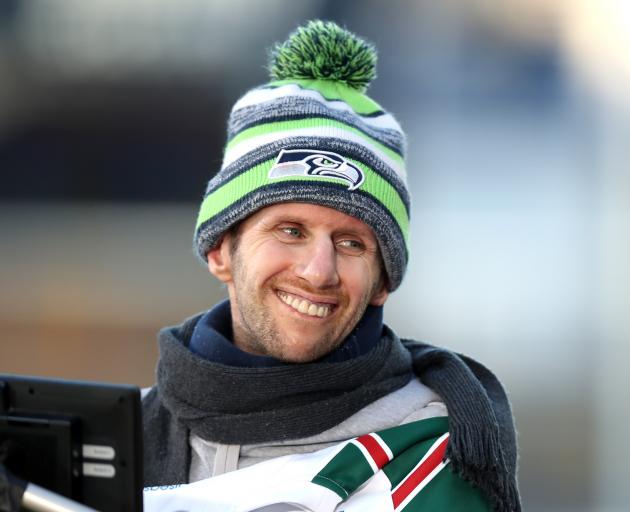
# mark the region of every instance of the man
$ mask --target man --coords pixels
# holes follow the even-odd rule
[[[256,493],[265,494],[274,462],[289,460],[291,469],[316,464],[301,494],[311,493],[313,484],[349,509],[365,498],[365,491],[379,475],[396,506],[415,510],[521,510],[515,476],[516,457],[515,436],[509,404],[501,385],[491,373],[476,362],[425,344],[400,340],[382,322],[382,306],[400,284],[408,261],[409,202],[404,163],[404,133],[394,118],[364,94],[375,73],[376,54],[371,46],[334,24],[317,21],[298,29],[285,44],[276,47],[270,69],[272,82],[249,92],[235,104],[230,116],[223,165],[207,187],[195,231],[195,247],[213,275],[226,285],[230,300],[161,333],[157,384],[144,399],[145,447],[145,484],[156,486],[207,480],[215,500],[232,480],[259,481]],[[350,488],[329,473],[353,449],[351,471],[367,459],[373,468]],[[434,461],[420,483],[407,481],[430,461]],[[411,465],[397,481],[394,468],[405,459]],[[401,498],[399,486],[415,489]]]

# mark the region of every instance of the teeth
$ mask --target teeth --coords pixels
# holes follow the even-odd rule
[[[301,313],[322,318],[326,317],[330,312],[330,307],[316,304],[304,299],[299,298],[288,294],[284,292],[278,292],[278,297],[285,303]]]

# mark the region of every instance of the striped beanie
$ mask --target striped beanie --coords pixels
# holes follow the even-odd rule
[[[266,206],[283,202],[306,202],[333,208],[359,219],[372,228],[378,241],[391,292],[400,285],[408,261],[409,204],[404,157],[405,137],[398,122],[365,94],[369,82],[375,77],[376,53],[372,46],[332,22],[312,21],[294,32],[287,41],[273,48],[269,68],[272,81],[248,92],[234,105],[228,120],[228,139],[221,168],[209,182],[199,212],[194,238],[196,252],[204,261],[208,251],[218,243],[226,231],[256,211]]]

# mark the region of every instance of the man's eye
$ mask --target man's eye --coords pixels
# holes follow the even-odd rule
[[[363,251],[365,248],[364,244],[358,240],[352,239],[339,240],[338,245],[341,247],[350,251],[356,252]]]
[[[283,232],[291,237],[298,238],[300,237],[302,233],[301,232],[298,228],[294,227],[285,227],[281,229]]]

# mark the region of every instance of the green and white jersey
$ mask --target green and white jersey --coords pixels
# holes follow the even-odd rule
[[[276,458],[239,470],[186,485],[145,488],[144,498],[145,512],[201,511],[214,510],[237,512],[284,512],[297,511],[338,512],[396,512],[449,511],[484,512],[492,510],[481,492],[455,474],[445,456],[448,439],[448,417],[437,417],[414,422],[367,434],[329,448],[308,454],[297,454]]]

